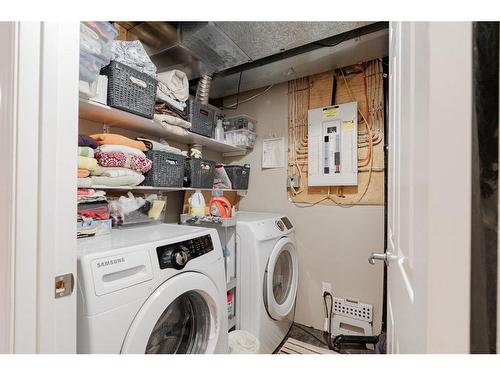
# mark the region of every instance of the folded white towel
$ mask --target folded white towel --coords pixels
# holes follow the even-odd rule
[[[191,123],[182,119],[181,118],[165,114],[155,114],[154,116],[154,120],[159,122],[163,122],[167,123],[171,125],[178,126],[186,129],[190,129],[191,127]]]
[[[185,129],[181,127],[173,125],[170,124],[164,121],[158,121],[158,122],[163,128],[166,132],[172,134],[182,136],[188,136],[189,132]]]
[[[94,176],[115,177],[134,176],[140,175],[140,173],[128,168],[122,167],[108,167],[98,166],[95,171],[91,171],[91,175]]]
[[[175,69],[168,71],[164,72],[157,75],[158,81],[158,89],[164,94],[172,97],[182,102],[184,102],[188,99],[189,95],[189,82],[187,77],[185,73],[180,70]]]
[[[100,145],[96,150],[96,152],[121,152],[127,154],[131,154],[136,155],[142,157],[146,157],[144,153],[136,148],[123,145]]]
[[[180,111],[183,111],[186,106],[186,103],[183,103],[176,100],[163,93],[158,89],[157,92],[157,100],[165,102]]]
[[[171,146],[165,141],[161,141],[165,143],[162,143],[152,140],[146,138],[138,137],[137,140],[139,140],[143,141],[148,149],[156,151],[161,151],[173,153],[182,155],[187,156],[187,152]]]

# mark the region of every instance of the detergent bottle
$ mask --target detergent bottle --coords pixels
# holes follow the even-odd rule
[[[205,206],[206,206],[204,197],[201,191],[202,190],[196,190],[194,194],[193,193],[189,199],[188,198],[190,215],[195,216],[205,216]]]
[[[213,190],[210,202],[210,214],[217,217],[224,218],[228,218],[232,217],[232,207],[229,201],[223,196],[223,192],[219,190]]]

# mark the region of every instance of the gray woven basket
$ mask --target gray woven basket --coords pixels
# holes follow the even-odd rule
[[[195,100],[190,99],[188,102],[188,120],[191,124],[191,128],[189,130],[194,133],[209,137],[212,137],[212,133],[214,128],[215,112],[213,108],[207,105],[205,105]]]
[[[213,186],[215,175],[215,168],[216,162],[214,161],[196,158],[186,159],[185,178],[185,187],[204,188],[211,189]]]
[[[112,61],[109,65],[101,69],[101,74],[108,76],[107,104],[112,107],[116,108],[141,116],[152,119],[154,115],[154,109],[156,94],[157,81],[152,77],[148,75],[116,61]]]
[[[237,165],[230,165],[226,166],[223,166],[230,180],[232,185],[232,189],[241,190],[247,190],[249,183],[250,167],[243,166]]]
[[[152,168],[145,174],[145,178],[143,185],[147,186],[162,187],[182,187],[184,178],[185,162],[186,157],[182,155],[170,153],[162,151],[154,151],[150,150],[145,152],[147,158],[152,161]]]

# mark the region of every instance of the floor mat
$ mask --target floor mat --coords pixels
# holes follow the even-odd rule
[[[283,345],[277,354],[338,354],[336,352],[316,346],[297,340],[293,338],[289,337]]]

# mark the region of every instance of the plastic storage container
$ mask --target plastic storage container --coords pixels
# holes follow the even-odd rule
[[[250,117],[246,115],[241,115],[227,118],[223,121],[224,131],[230,131],[243,129],[255,132],[256,130],[257,121]]]
[[[231,292],[227,292],[227,305],[228,319],[232,319],[234,316],[234,309],[233,296]]]
[[[80,22],[80,50],[84,51],[109,62],[111,55],[111,45],[118,32],[109,22]]]
[[[111,44],[117,34],[117,30],[108,22],[80,22],[80,70],[79,74],[80,80],[80,96],[87,98],[92,98],[96,95],[97,89],[97,81],[101,68],[109,64],[111,53]]]
[[[152,161],[152,168],[145,174],[145,178],[143,185],[147,186],[164,187],[182,187],[183,185],[186,157],[182,155],[155,150],[145,151],[146,157]]]
[[[108,201],[110,205],[110,210],[113,227],[127,227],[146,224],[151,224],[162,223],[165,215],[166,205],[166,198],[160,195],[153,194],[142,197],[133,196],[129,191],[128,197],[108,197]],[[142,198],[148,202],[138,207],[133,205],[133,201]]]
[[[255,143],[256,137],[256,133],[243,129],[238,130],[228,131],[225,132],[225,142],[231,145],[238,147],[244,148],[253,149]]]
[[[213,186],[215,174],[215,168],[216,162],[209,160],[197,158],[190,158],[186,159],[186,163],[184,185],[185,187],[202,188],[211,189]]]
[[[107,104],[112,107],[116,108],[141,116],[152,119],[154,115],[157,81],[149,75],[140,72],[128,66],[115,61],[110,61],[112,62],[101,70],[101,74],[108,76],[108,81]]]
[[[205,105],[192,99],[188,99],[188,120],[191,124],[191,128],[189,130],[194,133],[209,137],[211,137],[214,129],[215,116],[215,112],[213,108],[207,105]]]
[[[107,234],[111,233],[112,227],[112,219],[102,220],[84,219],[86,220],[77,220],[77,238],[82,238],[98,236]]]
[[[247,190],[249,183],[250,167],[245,165],[246,166],[236,165],[225,165],[224,168],[231,182],[231,188],[238,190]]]

